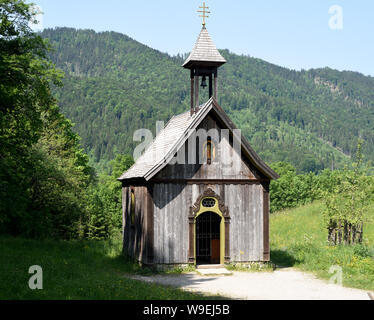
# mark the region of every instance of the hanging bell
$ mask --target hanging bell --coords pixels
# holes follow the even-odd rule
[[[201,86],[204,90],[207,86],[206,76],[203,76],[201,84]]]

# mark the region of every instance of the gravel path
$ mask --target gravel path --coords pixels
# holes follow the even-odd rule
[[[369,296],[367,291],[347,288],[336,285],[330,284],[326,281],[317,279],[313,275],[289,268],[271,272],[251,273],[239,272],[235,272],[230,276],[200,276],[195,273],[176,275],[160,275],[148,277],[142,276],[132,276],[133,279],[164,285],[177,287],[185,290],[214,295],[219,294],[229,298],[251,300],[282,300],[286,299],[297,300],[370,300]]]

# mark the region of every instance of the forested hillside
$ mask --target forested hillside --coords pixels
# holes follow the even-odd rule
[[[229,62],[221,68],[219,102],[249,140],[257,152],[268,162],[287,161],[293,164],[300,172],[319,171],[324,168],[342,167],[356,151],[357,139],[361,136],[365,141],[363,152],[367,160],[374,157],[374,78],[351,72],[340,72],[326,68],[299,72],[279,67],[258,59],[234,54],[224,49],[222,53]],[[69,28],[45,29],[41,35],[49,39],[54,51],[50,53],[52,61],[66,73],[63,87],[55,89],[56,97],[64,114],[75,123],[75,130],[82,138],[82,143],[92,159],[102,167],[118,153],[132,153],[135,144],[132,140],[133,132],[140,128],[154,129],[157,120],[167,121],[172,115],[189,109],[189,72],[180,68],[184,57],[179,56],[173,57],[143,45],[122,34],[112,32],[96,33],[90,30],[77,30]]]

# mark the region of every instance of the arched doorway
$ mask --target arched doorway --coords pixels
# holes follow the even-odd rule
[[[225,260],[225,219],[219,207],[219,202],[217,198],[213,197],[205,197],[201,199],[199,209],[194,219],[194,225],[195,229],[194,233],[195,237],[194,246],[194,258],[195,264],[224,264]]]
[[[211,188],[208,188],[199,196],[194,205],[195,206],[190,207],[189,222],[189,233],[188,256],[189,263],[194,265],[204,263],[212,264],[217,261],[217,246],[219,242],[219,264],[230,263],[230,214],[221,197],[214,192]],[[204,235],[203,228],[208,222],[209,220],[212,225],[206,234],[206,239],[208,239],[205,244],[199,243]],[[219,222],[219,238],[217,235],[217,226]],[[197,224],[199,224],[199,230],[197,230]],[[202,254],[201,248],[205,251]]]
[[[214,212],[203,212],[196,220],[196,262],[198,265],[205,264],[220,264],[221,260],[221,245],[220,241],[221,235],[221,227],[222,217]]]

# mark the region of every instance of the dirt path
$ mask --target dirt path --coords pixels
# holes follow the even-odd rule
[[[268,273],[267,272],[255,273],[234,272],[232,276],[200,276],[194,273],[177,275],[160,275],[148,277],[142,276],[134,276],[133,279],[170,286],[178,287],[185,290],[209,294],[219,294],[226,297],[238,299],[253,300],[281,300],[285,299],[300,300],[370,300],[369,296],[367,291],[355,289],[346,288],[336,285],[330,284],[326,281],[317,279],[313,275],[292,269],[287,268]]]

